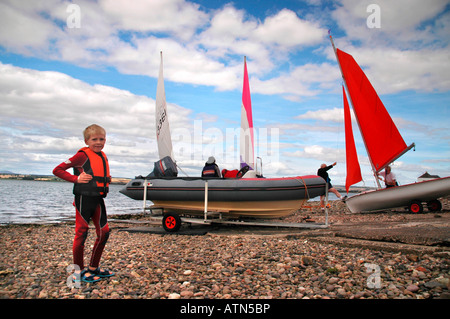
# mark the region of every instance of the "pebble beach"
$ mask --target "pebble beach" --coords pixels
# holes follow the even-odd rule
[[[450,299],[450,272],[448,247],[432,251],[421,252],[377,249],[357,246],[350,247],[304,235],[303,232],[262,234],[249,232],[211,233],[196,235],[157,234],[127,231],[128,224],[110,220],[111,235],[102,258],[102,267],[115,271],[115,276],[96,283],[82,283],[78,286],[68,285],[67,279],[72,273],[72,242],[74,234],[73,222],[47,225],[6,225],[0,227],[0,298],[6,299],[237,299]],[[338,201],[332,203],[329,212],[330,227],[356,220],[402,220],[406,213],[393,212],[351,215],[346,213],[344,204]],[[324,213],[317,207],[307,207],[284,219],[292,222],[323,221]],[[86,244],[85,261],[89,259],[96,232],[91,228]],[[439,214],[450,214],[448,200],[444,200],[444,209]]]

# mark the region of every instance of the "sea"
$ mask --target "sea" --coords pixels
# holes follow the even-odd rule
[[[74,197],[72,192],[74,184],[66,182],[58,182],[26,180],[0,179],[0,224],[36,224],[57,223],[73,219],[75,218],[75,209],[73,205]],[[142,213],[142,201],[137,201],[129,198],[118,192],[124,185],[115,185],[110,185],[110,190],[105,200],[106,209],[108,215],[117,214],[133,214]]]
[[[0,225],[11,224],[37,224],[58,223],[75,219],[75,209],[73,205],[74,196],[72,192],[73,184],[66,182],[57,182],[26,180],[0,179]],[[108,215],[133,214],[138,214],[143,212],[142,206],[143,202],[130,199],[118,191],[125,186],[112,184],[108,195],[105,199],[106,210]],[[333,193],[329,193],[329,200],[333,200],[337,199]],[[319,197],[315,197],[312,201],[319,200]],[[151,206],[151,201],[146,204]]]

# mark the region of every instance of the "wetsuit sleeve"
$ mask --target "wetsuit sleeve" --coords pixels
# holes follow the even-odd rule
[[[86,162],[87,158],[87,155],[83,152],[79,152],[66,161],[60,164],[54,168],[53,173],[56,176],[60,178],[69,182],[76,183],[77,183],[78,177],[78,176],[70,174],[67,170],[67,169],[72,168],[77,168],[81,170],[82,170],[82,165]]]
[[[326,173],[329,169],[333,168],[333,165],[329,165],[329,166],[323,168],[319,168],[317,174],[317,175],[321,176],[326,174]]]

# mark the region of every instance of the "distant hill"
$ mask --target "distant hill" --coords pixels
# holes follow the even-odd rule
[[[53,175],[48,175],[26,174],[17,174],[9,171],[3,170],[4,171],[0,171],[0,179],[7,179],[26,180],[49,181],[63,181],[63,180]],[[131,179],[129,178],[116,177],[112,177],[111,180],[111,184],[119,184],[124,185],[128,183]]]
[[[17,175],[17,174],[7,170],[0,170],[0,174],[6,174],[13,175]]]

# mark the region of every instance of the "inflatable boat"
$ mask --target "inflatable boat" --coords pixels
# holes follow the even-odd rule
[[[308,199],[325,194],[325,182],[320,176],[304,176],[277,178],[232,178],[226,179],[222,178],[170,177],[163,178],[159,177],[139,178],[131,180],[120,192],[134,200],[144,200],[144,189],[146,189],[146,199],[151,201],[156,205],[178,212],[186,214],[203,214],[206,195],[208,203],[208,211],[215,211],[223,213],[224,217],[280,218],[287,215],[299,209]]]
[[[154,163],[154,171],[145,177],[139,176],[129,182],[120,192],[134,200],[144,200],[144,207],[147,200],[152,201],[155,207],[159,207],[166,213],[173,213],[181,215],[202,215],[206,212],[219,212],[223,217],[239,218],[243,217],[260,218],[276,218],[285,216],[299,209],[305,201],[311,198],[325,194],[326,186],[325,181],[319,176],[304,176],[273,178],[262,178],[262,172],[258,175],[255,170],[253,124],[251,112],[251,103],[246,62],[244,57],[244,76],[243,95],[241,109],[241,123],[240,148],[241,168],[233,178],[178,177],[178,170],[174,160],[165,97],[162,57],[162,52],[155,107],[155,122],[158,151],[160,160]],[[177,228],[172,226],[172,230]]]

